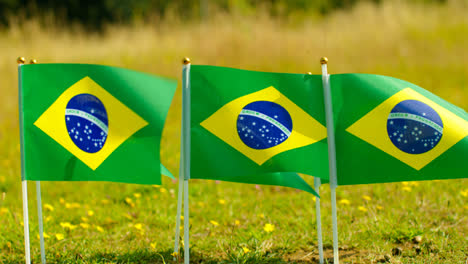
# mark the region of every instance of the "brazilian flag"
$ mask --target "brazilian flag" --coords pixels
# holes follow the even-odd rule
[[[26,180],[49,181],[105,181],[147,184],[161,184],[161,173],[168,174],[167,170],[160,164],[159,152],[161,135],[168,110],[176,88],[176,82],[144,73],[107,66],[79,64],[37,64],[20,66],[20,112],[21,134],[24,176]]]
[[[192,65],[190,71],[191,115],[191,178],[219,180],[246,183],[287,186],[314,192],[296,173],[301,173],[328,179],[327,133],[326,131],[321,76],[315,75],[257,72],[220,67]]]
[[[411,83],[394,78],[367,74],[342,74],[331,76],[330,84],[332,92],[336,134],[337,167],[338,185],[445,179],[466,178],[468,169],[468,114],[463,110],[449,103],[429,92]]]

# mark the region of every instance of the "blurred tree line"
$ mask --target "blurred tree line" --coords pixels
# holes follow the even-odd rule
[[[249,14],[255,12],[259,8],[276,17],[285,17],[296,14],[314,13],[324,15],[338,9],[349,9],[359,2],[365,1],[379,4],[382,0],[0,0],[0,25],[7,26],[11,18],[37,18],[52,17],[61,23],[78,24],[90,30],[101,30],[105,24],[117,23],[126,24],[138,20],[143,20],[154,18],[163,18],[169,13],[181,17],[192,19],[206,19],[212,11],[223,11],[228,13],[232,12]],[[410,0],[414,2],[444,2],[448,0]]]

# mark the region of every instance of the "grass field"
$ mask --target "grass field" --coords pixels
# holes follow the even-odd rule
[[[180,79],[182,57],[190,56],[194,64],[207,64],[265,71],[320,73],[319,57],[329,56],[329,73],[357,72],[381,74],[404,79],[427,89],[466,110],[468,105],[468,6],[465,1],[448,1],[446,5],[420,6],[391,1],[379,7],[363,4],[348,12],[338,12],[328,17],[303,22],[275,20],[261,13],[249,18],[219,14],[202,23],[183,23],[175,19],[153,25],[136,25],[129,27],[110,27],[104,36],[86,34],[78,29],[63,29],[57,26],[41,26],[34,21],[0,32],[0,190],[0,263],[22,263],[24,258],[17,108],[17,78],[16,57],[36,58],[40,62],[70,62],[114,65]],[[72,183],[58,182],[42,182],[42,193],[48,263],[172,263],[176,209],[177,183],[165,178],[163,186],[153,186],[91,182]],[[340,253],[342,263],[376,263],[389,254],[391,263],[466,263],[468,256],[468,179],[457,180],[364,185],[339,187],[337,192]],[[286,188],[193,180],[190,186],[191,260],[195,263],[318,263],[314,201],[312,195]],[[180,128],[180,89],[171,108],[164,133],[161,152],[164,163],[175,173],[178,169]],[[323,228],[326,257],[332,258],[329,187],[321,187]],[[35,263],[40,263],[34,184],[29,183],[32,255]],[[402,255],[392,256],[392,248],[402,248]],[[421,243],[412,241],[417,236],[421,236]]]

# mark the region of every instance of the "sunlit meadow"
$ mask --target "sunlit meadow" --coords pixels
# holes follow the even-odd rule
[[[22,263],[24,256],[17,104],[17,76],[16,57],[36,58],[41,63],[65,62],[106,64],[148,72],[181,80],[181,58],[189,56],[194,64],[206,64],[274,72],[320,73],[319,57],[328,56],[330,73],[358,72],[388,75],[412,82],[463,108],[468,110],[468,5],[463,1],[449,1],[444,5],[409,5],[396,1],[391,1],[379,7],[363,4],[348,12],[337,12],[325,18],[316,17],[300,22],[293,19],[277,20],[263,14],[244,17],[219,13],[202,22],[183,22],[175,17],[162,22],[109,27],[104,35],[87,34],[78,29],[67,29],[31,21],[0,32],[0,263]],[[48,263],[172,263],[176,211],[177,183],[166,178],[161,186],[90,182],[41,182],[46,249]],[[464,263],[468,257],[468,180],[458,180],[345,186],[337,188],[340,255],[343,263],[374,263],[387,260],[393,263]],[[286,188],[193,180],[190,184],[191,259],[196,263],[318,263],[314,197],[306,193]],[[180,128],[180,91],[177,91],[165,128],[161,152],[164,163],[176,174],[178,169]],[[37,213],[34,183],[29,183],[29,200],[32,252],[34,263],[40,263]],[[327,258],[331,258],[331,227],[329,187],[321,186],[324,240]]]

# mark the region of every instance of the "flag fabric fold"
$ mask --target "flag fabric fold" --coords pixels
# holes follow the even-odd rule
[[[161,135],[166,117],[176,86],[175,81],[135,71],[108,66],[81,64],[37,64],[21,66],[20,116],[22,115],[22,132],[24,139],[24,174],[26,180],[49,181],[105,181],[146,184],[161,184],[161,173],[171,175],[160,162],[159,152]]]

